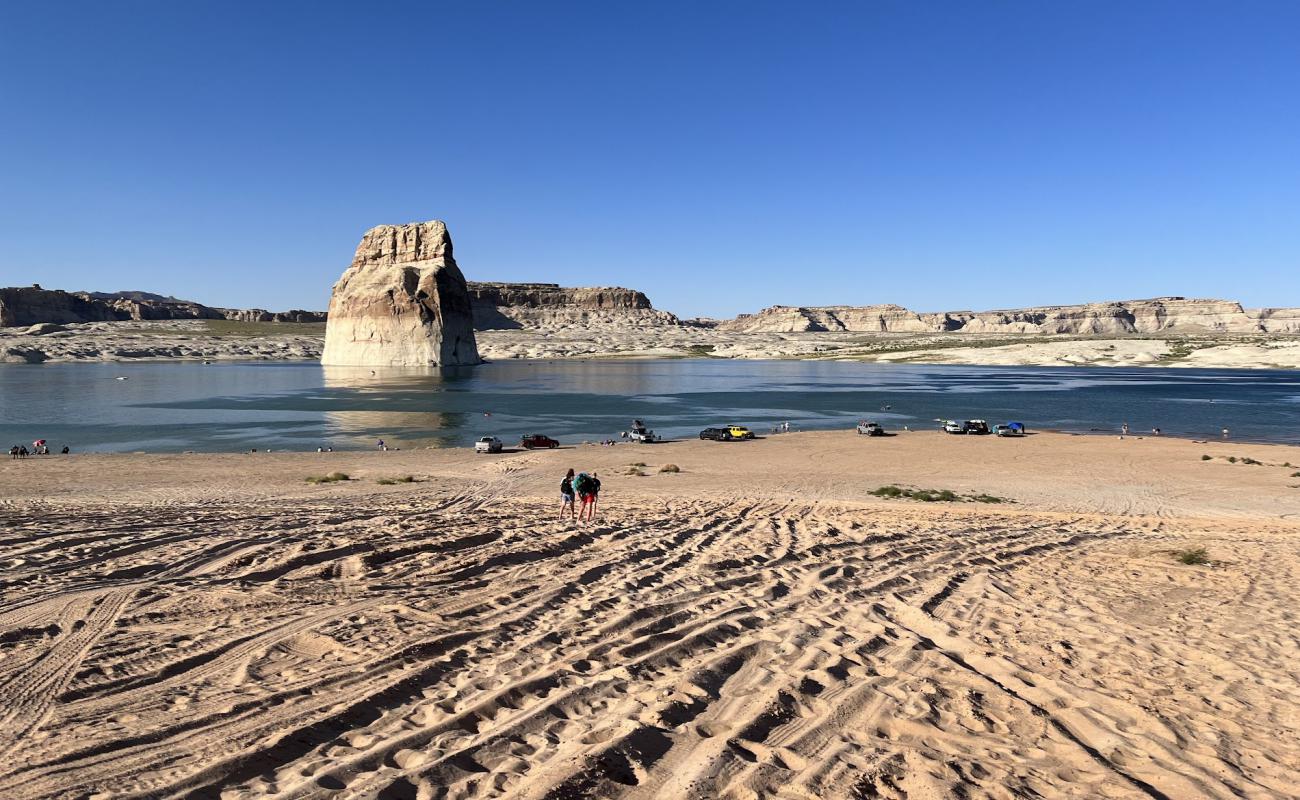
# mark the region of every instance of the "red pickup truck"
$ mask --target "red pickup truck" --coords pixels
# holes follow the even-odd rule
[[[530,434],[522,437],[520,441],[520,446],[526,449],[543,448],[553,448],[558,447],[559,442],[549,437],[539,434]]]

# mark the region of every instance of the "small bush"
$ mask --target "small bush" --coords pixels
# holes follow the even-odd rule
[[[1009,503],[1014,501],[986,494],[968,495],[961,495],[951,490],[922,489],[908,488],[890,485],[873,490],[870,494],[880,497],[889,498],[902,498],[911,499],[923,502],[969,502],[992,503]]]
[[[405,483],[414,483],[418,481],[412,476],[408,475],[403,477],[393,478],[382,478],[377,480],[376,483],[380,485],[393,485]]]
[[[1249,457],[1242,457],[1240,460],[1242,464],[1251,465],[1263,465],[1262,462]]]
[[[306,482],[313,484],[329,483],[349,481],[350,477],[346,474],[341,472],[335,472],[322,476],[313,476],[306,478]]]
[[[677,465],[673,464],[664,464],[659,470],[660,473],[679,473],[681,470]]]
[[[637,462],[627,465],[632,468],[643,468],[647,466],[647,464],[643,462]]]
[[[1298,472],[1291,473],[1290,477],[1295,478],[1300,478],[1300,471],[1296,471]]]
[[[636,467],[629,467],[623,474],[627,476],[644,477],[646,474]]]
[[[1202,461],[1207,461],[1212,460],[1212,457],[1209,455],[1202,455],[1201,458]]]
[[[1207,551],[1202,547],[1175,551],[1174,556],[1180,562],[1186,565],[1204,565],[1210,563]]]
[[[1238,459],[1234,456],[1229,456],[1227,459],[1229,463],[1237,463]]]

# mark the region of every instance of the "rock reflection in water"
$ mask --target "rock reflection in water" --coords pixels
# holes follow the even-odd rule
[[[380,368],[325,366],[323,370],[323,385],[334,407],[324,413],[331,436],[364,439],[382,439],[392,447],[445,447],[453,444],[466,424],[467,413],[430,407],[440,405],[444,387],[469,378],[468,367]]]

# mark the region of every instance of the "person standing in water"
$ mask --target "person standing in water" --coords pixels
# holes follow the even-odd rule
[[[575,519],[575,498],[573,482],[575,473],[571,467],[562,480],[560,490],[562,501],[562,505],[559,518],[564,520],[566,509],[571,519]]]

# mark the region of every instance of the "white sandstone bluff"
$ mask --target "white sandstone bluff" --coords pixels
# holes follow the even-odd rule
[[[445,223],[436,221],[375,227],[364,234],[351,264],[334,287],[329,307],[322,364],[343,366],[448,366],[480,363],[467,284],[452,255],[452,243]]]

